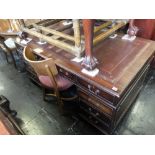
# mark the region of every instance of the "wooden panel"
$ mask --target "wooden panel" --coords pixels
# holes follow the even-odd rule
[[[11,30],[11,26],[9,20],[5,19],[0,19],[0,32],[5,32],[9,30],[10,28]]]
[[[25,26],[28,27],[30,25],[38,22],[42,20],[38,19],[23,19],[24,21]]]
[[[140,91],[143,85],[143,82],[145,78],[147,73],[148,73],[150,67],[150,63],[149,65],[148,63],[137,77],[136,80],[128,90],[128,93],[123,96],[125,97],[122,97],[122,98],[119,105],[116,110],[115,126],[116,125],[117,125],[123,116],[129,108],[130,106],[133,102]]]
[[[18,22],[19,21],[17,21],[14,19],[0,19],[0,32],[8,32],[6,31],[11,30],[15,32],[16,32],[20,30],[20,26]]]
[[[135,19],[134,21],[134,25],[138,27],[139,31],[138,30],[137,36],[147,39],[153,39],[155,30],[155,20],[153,19]]]

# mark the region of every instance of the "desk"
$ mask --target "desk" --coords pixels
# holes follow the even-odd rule
[[[60,74],[74,83],[77,87],[79,98],[79,115],[84,119],[104,133],[111,134],[117,126],[131,105],[143,86],[143,82],[148,71],[149,71],[150,65],[154,56],[155,44],[153,41],[140,38],[137,38],[133,41],[121,40],[122,35],[118,35],[118,37],[114,39],[107,38],[107,39],[96,47],[93,51],[93,55],[98,61],[97,68],[99,69],[99,73],[95,77],[91,77],[81,72],[82,66],[78,63],[71,61],[74,57],[74,56],[67,52],[54,46],[48,44],[42,45],[37,44],[37,39],[34,39],[27,45],[34,49],[39,48],[43,50],[43,52],[38,53],[34,51],[36,55],[44,59],[52,57],[54,60]]]

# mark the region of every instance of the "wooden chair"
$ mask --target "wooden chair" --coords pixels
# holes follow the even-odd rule
[[[16,48],[11,48],[7,47],[7,46],[4,42],[5,40],[1,38],[0,39],[0,47],[4,52],[7,62],[9,63],[8,57],[8,53],[10,55],[13,61],[14,66],[17,70],[17,67],[16,62],[14,57],[13,52],[16,52],[18,54],[16,50]]]
[[[36,73],[41,84],[42,84],[43,90],[43,99],[45,100],[46,95],[50,95],[51,96],[56,97],[56,98],[61,110],[64,105],[63,106],[63,101],[71,101],[76,99],[78,95],[72,94],[68,96],[69,97],[63,96],[63,92],[67,92],[73,85],[71,82],[59,75],[53,60],[52,58],[49,58],[45,60],[37,61],[35,56],[31,48],[27,46],[27,47],[24,48],[23,56],[25,60],[29,63]],[[54,92],[49,94],[47,92],[46,94],[46,90],[51,90]]]

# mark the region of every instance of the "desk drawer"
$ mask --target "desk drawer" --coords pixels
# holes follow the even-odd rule
[[[81,101],[79,104],[80,110],[81,111],[85,112],[85,113],[89,114],[89,117],[87,118],[91,119],[92,117],[96,119],[96,122],[98,122],[98,121],[103,123],[104,124],[108,127],[110,126],[111,122],[111,118],[106,116],[102,113],[92,107]]]
[[[77,78],[77,82],[80,86],[81,87],[87,91],[104,100],[109,101],[110,104],[113,104],[115,97],[111,95],[106,92],[105,92],[102,90],[101,90],[95,86],[79,78]]]
[[[94,116],[93,118],[89,113],[85,113],[87,112],[81,110],[79,113],[80,117],[96,128],[102,132],[103,133],[107,134],[110,130],[110,125],[97,120]]]
[[[57,66],[58,71],[60,74],[73,82],[76,82],[76,76],[73,74]]]
[[[93,109],[97,110],[97,112],[99,112],[105,115],[106,115],[106,116],[111,118],[113,113],[113,109],[111,107],[107,106],[107,105],[104,101],[102,102],[97,99],[92,97],[91,95],[91,97],[87,94],[79,90],[78,93],[80,101],[84,102],[87,106],[90,106],[88,107],[89,109],[88,108],[89,112],[91,108],[93,113],[94,113]]]
[[[98,97],[104,100],[109,101],[110,104],[113,104],[115,97],[104,91],[99,89],[99,88],[96,87],[86,81],[84,81],[84,80],[69,72],[64,69],[59,67],[58,65],[57,67],[58,71],[61,75],[70,80],[77,85],[77,86],[82,88]]]

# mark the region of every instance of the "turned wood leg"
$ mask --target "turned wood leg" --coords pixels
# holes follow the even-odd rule
[[[132,19],[129,21],[129,27],[127,31],[127,33],[130,37],[135,36],[136,36],[136,35],[138,31],[138,26],[137,28],[134,24],[134,21],[136,20]]]
[[[82,64],[85,68],[89,70],[93,70],[96,67],[97,61],[93,56],[92,54],[93,50],[93,44],[94,28],[94,22],[96,21],[89,19],[84,19],[83,22],[83,27],[85,39],[85,57],[82,63]]]

